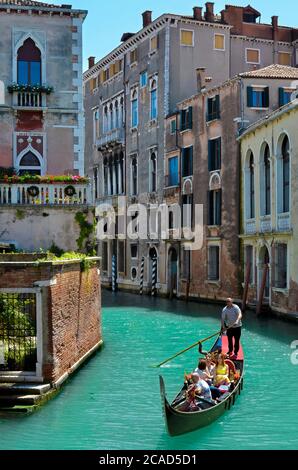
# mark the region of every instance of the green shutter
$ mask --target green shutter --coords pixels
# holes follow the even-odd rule
[[[212,158],[212,142],[210,139],[208,142],[208,168],[209,172],[212,171],[213,171]]]
[[[216,115],[217,119],[220,119],[220,95],[216,95]]]
[[[281,87],[279,89],[279,107],[281,107],[285,104],[284,99],[284,89],[285,88]]]
[[[250,86],[248,86],[247,89],[247,107],[253,107],[253,88]]]
[[[269,87],[267,87],[264,89],[263,100],[263,106],[264,108],[268,108],[269,106]]]
[[[184,129],[184,112],[182,109],[180,112],[180,130],[183,131]]]
[[[191,105],[188,109],[188,129],[192,129],[193,125],[193,108]]]
[[[221,226],[222,222],[222,190],[218,190],[220,191],[217,191],[217,198],[216,215],[216,225]]]
[[[207,213],[208,226],[210,226],[214,225],[213,218],[213,191],[207,191],[207,199],[208,203],[207,207],[208,215]]]
[[[217,144],[218,160],[218,168],[216,169],[221,169],[221,148],[222,144],[221,140],[222,142],[221,136],[218,140]]]
[[[193,147],[190,147],[189,150],[189,167],[190,171],[189,172],[189,176],[193,175]]]

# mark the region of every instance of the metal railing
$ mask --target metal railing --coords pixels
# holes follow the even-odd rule
[[[96,144],[98,148],[103,147],[105,147],[114,144],[123,144],[124,146],[124,129],[122,128],[118,128],[111,131],[107,132],[101,137],[97,139]]]

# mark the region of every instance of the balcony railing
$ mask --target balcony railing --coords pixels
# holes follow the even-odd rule
[[[268,216],[262,216],[260,219],[260,232],[263,233],[267,233],[272,231],[271,215]]]
[[[92,192],[90,184],[76,184],[72,186],[75,192],[71,195],[68,190],[66,192],[67,184],[21,184],[23,183],[12,184],[0,183],[0,205],[38,205],[42,206],[47,205],[55,205],[59,206],[64,205],[81,205],[92,204]],[[36,195],[32,196],[32,188],[34,188]]]
[[[291,222],[290,213],[285,213],[281,214],[278,214],[277,221],[278,231],[289,231],[291,228]]]
[[[245,226],[245,233],[248,235],[257,233],[256,232],[256,223],[255,219],[249,219],[251,220],[247,220]]]
[[[106,133],[96,141],[96,144],[99,149],[105,147],[113,146],[119,144],[125,145],[124,144],[124,130],[123,128],[119,128],[113,130]]]
[[[22,107],[41,107],[45,106],[45,95],[44,97],[42,93],[30,92],[26,92],[28,91],[23,92],[19,91],[20,92],[14,92],[13,95],[13,103],[15,106]]]

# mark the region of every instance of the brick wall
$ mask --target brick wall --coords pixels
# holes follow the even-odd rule
[[[68,261],[56,263],[46,262],[31,262],[25,261],[21,263],[19,254],[16,262],[12,261],[13,255],[0,255],[0,288],[34,288],[39,281],[51,281],[52,285],[41,287],[42,297],[43,361],[43,376],[45,381],[55,382],[65,374],[69,372],[70,368],[101,341],[102,337],[101,328],[101,305],[100,282],[98,267],[98,259],[94,259],[95,264],[82,271],[80,261]]]

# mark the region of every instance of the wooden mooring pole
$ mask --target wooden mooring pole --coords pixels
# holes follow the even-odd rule
[[[267,263],[264,267],[264,271],[263,272],[261,285],[259,293],[259,297],[256,312],[258,316],[260,316],[262,312],[262,308],[264,297],[265,290],[268,272],[269,270],[269,266]]]
[[[250,281],[251,275],[251,271],[252,265],[250,261],[247,266],[245,279],[245,283],[243,295],[242,304],[242,312],[244,313],[246,309],[247,304],[248,292]]]

